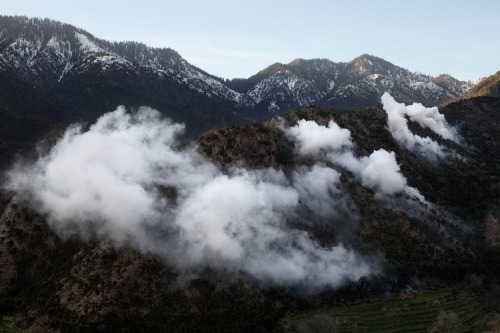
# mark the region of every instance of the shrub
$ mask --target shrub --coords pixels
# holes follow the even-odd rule
[[[456,313],[452,312],[440,312],[436,319],[435,323],[429,328],[428,333],[454,333],[463,331],[463,326],[461,322]]]
[[[331,333],[340,332],[340,324],[338,320],[330,316],[320,314],[307,319],[300,322],[295,326],[295,332],[298,333]]]

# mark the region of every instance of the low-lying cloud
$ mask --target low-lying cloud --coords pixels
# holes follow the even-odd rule
[[[242,273],[264,284],[306,287],[314,291],[328,286],[336,287],[348,280],[355,280],[374,271],[373,265],[368,263],[353,250],[338,242],[326,248],[313,241],[307,232],[293,227],[289,220],[290,215],[305,206],[320,216],[334,220],[343,198],[339,185],[339,173],[323,164],[297,169],[289,179],[280,171],[272,169],[256,170],[235,169],[225,173],[199,154],[194,146],[178,148],[177,136],[183,131],[183,126],[161,118],[158,112],[149,108],[142,108],[132,115],[120,106],[116,111],[103,115],[87,132],[78,126],[70,127],[58,143],[46,154],[33,163],[18,164],[9,171],[4,188],[15,191],[17,200],[21,200],[47,216],[48,223],[60,236],[78,234],[84,237],[97,236],[108,239],[119,245],[131,244],[141,250],[155,253],[180,269],[191,270],[206,266],[227,272]],[[322,143],[325,134],[333,134],[327,139],[343,144],[333,144],[335,153],[351,146],[350,133],[332,122],[310,147],[303,145],[303,153],[316,152],[315,146],[328,147],[328,143]],[[356,169],[362,182],[378,190],[393,192],[405,186],[400,184],[390,186],[376,182],[378,166],[370,162],[375,157],[360,161]],[[300,138],[303,131],[291,128],[290,132]],[[400,170],[392,165],[392,174]],[[304,140],[315,134],[311,130]]]

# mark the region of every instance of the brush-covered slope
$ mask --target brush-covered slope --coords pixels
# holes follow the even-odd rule
[[[347,279],[340,286],[311,290],[304,284],[289,286],[280,282],[283,277],[263,285],[258,275],[251,274],[273,267],[235,267],[227,264],[235,253],[224,253],[186,271],[176,258],[161,252],[147,252],[127,244],[136,244],[135,238],[114,247],[113,234],[103,235],[102,228],[91,229],[95,233],[82,233],[69,229],[66,238],[47,213],[34,211],[29,205],[12,199],[13,193],[2,192],[0,227],[0,313],[4,322],[24,330],[133,331],[222,331],[280,331],[289,314],[382,295],[395,297],[411,288],[417,289],[426,284],[432,286],[454,285],[466,281],[472,287],[494,297],[500,259],[499,228],[500,167],[499,120],[499,98],[477,98],[448,105],[441,110],[450,124],[457,127],[463,141],[457,144],[415,124],[409,126],[413,133],[429,137],[456,153],[440,159],[429,159],[400,145],[387,129],[387,114],[381,107],[352,112],[340,112],[318,107],[306,107],[285,115],[282,119],[208,132],[198,139],[198,151],[220,168],[219,185],[234,177],[247,176],[253,169],[258,174],[269,167],[283,172],[282,186],[298,181],[297,175],[314,169],[338,173],[337,187],[330,189],[320,202],[335,207],[335,214],[321,216],[312,208],[307,192],[277,225],[258,222],[262,212],[251,210],[247,224],[263,230],[249,230],[258,235],[269,235],[265,231],[287,230],[291,234],[307,234],[295,248],[304,250],[305,242],[314,242],[319,252],[344,244],[361,256],[377,263],[378,268],[358,280]],[[361,161],[381,148],[392,152],[408,185],[418,190],[432,206],[424,206],[402,193],[384,196],[355,170],[331,160],[325,161],[328,151],[320,150],[318,155],[298,155],[299,144],[285,130],[297,125],[302,118],[325,126],[333,120],[342,128],[349,129],[354,146],[344,146],[342,153],[350,152]],[[160,191],[174,206],[183,207],[187,189],[176,189],[173,185]],[[228,228],[235,240],[246,230],[233,228],[239,226],[237,210],[231,210],[232,222]],[[178,233],[167,228],[154,232],[168,241],[184,235],[190,228]],[[215,205],[229,205],[240,198],[236,191],[234,197],[211,201]],[[277,253],[288,244],[270,243],[269,253]],[[213,207],[205,206],[203,210],[208,222],[218,224],[209,215]],[[264,173],[257,189],[276,173]],[[254,240],[244,239],[252,244],[265,244],[267,237]],[[185,266],[193,259],[179,254]],[[206,196],[213,196],[218,187],[212,187]],[[193,244],[207,244],[202,237]],[[247,252],[248,259],[253,261],[252,252]]]
[[[468,98],[485,96],[490,97],[500,97],[500,71],[495,74],[490,76],[483,79],[478,83],[471,89],[461,96],[459,97],[464,99]]]

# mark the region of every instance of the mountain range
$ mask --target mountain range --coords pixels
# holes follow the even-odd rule
[[[159,110],[175,121],[186,123],[188,135],[192,138],[208,129],[234,125],[272,117],[290,111],[299,106],[315,105],[344,110],[376,106],[382,93],[388,91],[397,99],[405,103],[418,102],[428,106],[437,105],[462,94],[472,87],[473,83],[459,81],[446,74],[434,77],[409,71],[376,57],[365,54],[349,62],[336,63],[326,59],[295,60],[288,64],[276,63],[247,79],[223,79],[210,74],[189,63],[174,50],[166,48],[153,48],[137,42],[109,42],[98,38],[83,30],[70,25],[46,19],[0,16],[0,75],[12,83],[2,87],[2,106],[7,114],[11,97],[22,91],[26,99],[38,99],[41,103],[30,103],[29,109],[37,109],[37,124],[84,122],[93,121],[101,114],[122,105],[131,108],[147,105]],[[19,114],[14,122],[23,123]],[[12,92],[8,89],[12,86],[17,87]],[[36,131],[29,136],[37,137]]]
[[[438,304],[466,297],[478,303],[448,308],[460,317],[465,331],[498,330],[500,305],[500,121],[499,72],[474,84],[443,75],[436,77],[411,72],[368,54],[343,64],[324,59],[297,59],[288,64],[274,64],[247,79],[221,79],[188,63],[175,50],[152,48],[136,42],[108,42],[70,25],[49,20],[1,16],[0,21],[0,166],[3,172],[0,194],[0,332],[284,332],[359,331],[357,322],[369,312],[353,313],[353,321],[335,321],[339,309],[380,304],[375,316],[385,322],[378,331],[396,331],[385,315],[398,313],[405,329],[426,332],[439,313],[415,312],[401,302],[408,300],[433,310]],[[295,323],[313,319],[316,310],[329,318],[306,328]],[[447,299],[435,298],[436,290],[449,292]],[[187,125],[187,135],[182,136],[179,121]],[[404,106],[417,101],[423,105]]]

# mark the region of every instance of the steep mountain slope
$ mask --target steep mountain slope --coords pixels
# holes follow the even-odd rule
[[[42,217],[3,201],[0,222],[0,331],[4,320],[23,331],[54,331],[107,332],[111,331],[144,332],[172,331],[193,332],[215,329],[226,332],[259,330],[271,331],[285,311],[295,306],[293,297],[262,290],[243,281],[228,281],[215,273],[207,271],[197,279],[187,279],[152,256],[125,248],[115,249],[109,243],[93,241],[86,243],[73,238],[62,240],[51,231]],[[18,316],[19,311],[31,314]]]
[[[341,241],[369,256],[381,266],[378,273],[347,284],[339,290],[326,289],[320,294],[305,296],[295,289],[276,286],[259,287],[254,280],[243,273],[235,275],[207,267],[183,275],[171,262],[121,246],[114,248],[109,240],[90,235],[84,242],[71,236],[62,241],[48,225],[45,217],[13,201],[11,193],[2,193],[0,225],[0,313],[6,321],[20,328],[33,330],[128,331],[280,331],[288,314],[361,300],[371,297],[407,295],[408,290],[418,291],[426,285],[434,287],[465,282],[474,290],[498,299],[500,247],[494,236],[498,233],[500,185],[499,172],[499,114],[500,98],[483,97],[452,103],[441,110],[452,125],[457,125],[464,144],[459,145],[417,125],[411,128],[414,133],[432,138],[460,155],[437,161],[430,160],[401,146],[387,130],[387,114],[380,108],[343,112],[317,107],[306,107],[285,115],[282,120],[273,120],[240,127],[209,131],[198,139],[198,149],[230,175],[231,169],[250,170],[272,167],[282,171],[288,182],[292,182],[297,171],[311,169],[317,162],[313,156],[297,156],[298,146],[282,129],[294,125],[302,118],[325,126],[332,120],[352,133],[355,154],[365,157],[380,148],[393,152],[408,183],[435,205],[430,211],[420,212],[404,208],[415,207],[412,202],[402,208],[395,204],[405,197],[401,194],[388,201],[381,200],[351,172],[330,162],[319,165],[339,172],[340,187],[352,200],[344,203],[352,213],[343,212],[326,220],[319,218],[301,202],[298,209],[280,224],[293,225],[323,247],[329,248]],[[164,189],[167,196],[178,196],[172,189]]]
[[[443,111],[447,118],[458,126],[461,134],[467,141],[471,147],[471,153],[475,155],[478,160],[482,160],[496,167],[500,166],[500,146],[498,138],[500,134],[500,103],[498,97],[481,96],[452,102],[443,107]]]
[[[48,20],[1,16],[0,21],[0,71],[10,79],[30,85],[46,98],[61,106],[57,117],[68,123],[78,121],[92,121],[105,112],[113,110],[119,105],[125,105],[132,108],[147,105],[156,108],[176,121],[188,123],[188,131],[191,136],[211,128],[230,125],[243,122],[242,118],[234,114],[236,104],[239,100],[239,94],[229,89],[215,78],[188,63],[174,51],[170,49],[154,49],[138,43],[112,43],[98,39],[87,32],[70,25]]]
[[[25,153],[32,148],[36,142],[58,132],[66,127],[65,122],[61,116],[64,114],[64,108],[59,104],[34,88],[32,86],[14,79],[0,72],[0,168],[5,167],[11,160],[13,156],[21,151]]]
[[[500,71],[495,74],[490,76],[483,79],[476,85],[471,89],[458,98],[465,99],[475,97],[487,96],[488,97],[500,97]]]

